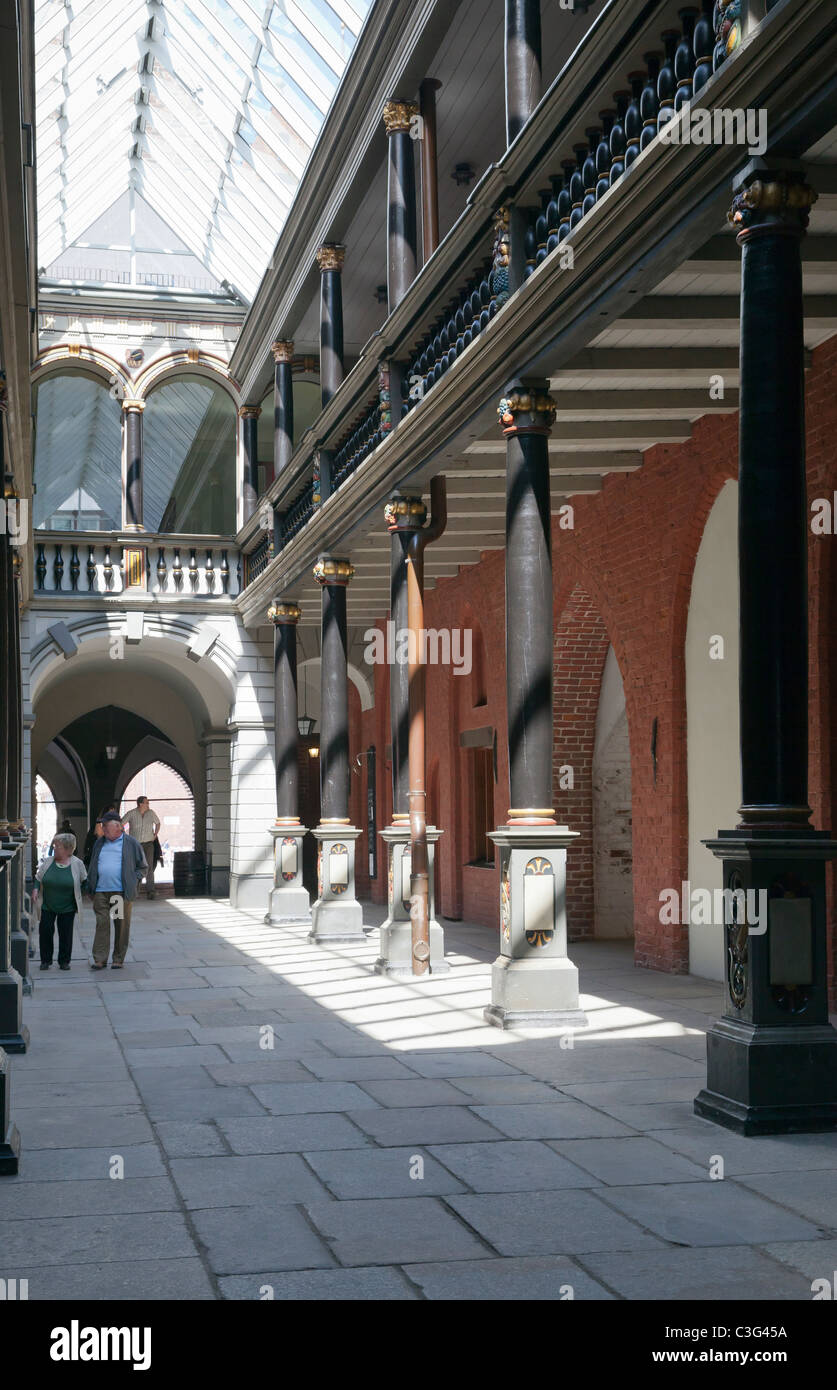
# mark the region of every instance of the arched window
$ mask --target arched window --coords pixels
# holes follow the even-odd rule
[[[236,414],[233,400],[221,385],[199,375],[185,374],[161,383],[147,398],[143,428],[143,482],[145,527],[151,531],[215,535],[233,534],[235,530]]]
[[[35,437],[33,521],[36,528],[55,530],[119,530],[122,518],[121,445],[120,405],[100,379],[78,368],[53,373],[35,386],[36,433]]]

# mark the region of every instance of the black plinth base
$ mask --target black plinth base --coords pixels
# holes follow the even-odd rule
[[[9,1034],[0,1034],[0,1050],[10,1054],[25,1054],[29,1045],[30,1035],[27,1026],[21,1025],[20,1030]]]
[[[837,1128],[837,1031],[829,1025],[783,1028],[759,1026],[724,1017],[713,1024],[707,1034],[707,1085],[695,1099],[694,1108],[697,1115],[744,1135],[758,1135],[811,1132]]]
[[[20,1135],[15,1125],[11,1124],[4,1141],[0,1141],[0,1176],[16,1175],[19,1171],[20,1141]]]

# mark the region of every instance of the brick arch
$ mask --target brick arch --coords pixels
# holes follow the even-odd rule
[[[610,641],[600,610],[583,582],[576,582],[566,599],[554,629],[553,658],[554,719],[553,728],[553,802],[558,823],[567,825],[581,836],[567,853],[567,912],[569,933],[573,938],[592,937],[594,928],[593,761],[597,712],[602,675]],[[572,767],[573,787],[561,787],[560,767]]]

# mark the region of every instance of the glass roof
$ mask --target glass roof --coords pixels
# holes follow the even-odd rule
[[[251,301],[269,260],[311,150],[372,0],[36,0],[36,109],[38,164],[38,264],[51,265],[129,188],[140,194],[218,281],[226,281],[245,299]]]

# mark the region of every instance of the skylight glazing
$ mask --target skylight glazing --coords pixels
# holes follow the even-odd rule
[[[254,297],[311,151],[372,0],[121,0],[36,0],[36,79],[39,265],[50,266],[130,187],[141,195],[218,281],[227,281],[246,301]]]

